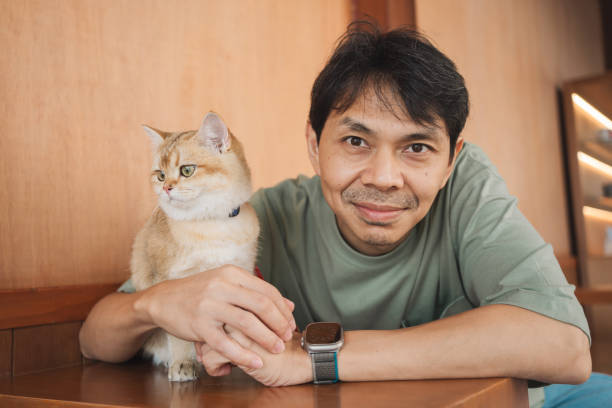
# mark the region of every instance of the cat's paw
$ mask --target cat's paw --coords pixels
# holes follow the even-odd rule
[[[169,364],[168,373],[168,377],[169,381],[176,382],[192,381],[197,379],[201,370],[201,365],[196,361],[178,361],[173,363]]]

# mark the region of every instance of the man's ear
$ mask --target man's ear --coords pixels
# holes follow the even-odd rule
[[[441,190],[445,185],[452,172],[454,168],[454,165],[459,154],[463,147],[464,140],[460,135],[457,140],[455,145],[455,149],[452,161],[449,163],[446,175],[440,187]]]
[[[306,138],[309,157],[314,170],[317,175],[320,175],[319,156],[319,152],[318,145],[317,136],[314,130],[311,125],[309,120],[306,125]]]

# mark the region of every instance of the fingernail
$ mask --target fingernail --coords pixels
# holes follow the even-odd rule
[[[251,361],[251,367],[255,369],[258,369],[263,367],[263,362],[260,358],[256,358]]]
[[[291,340],[293,336],[293,331],[292,329],[288,329],[285,333],[283,337],[287,341]]]
[[[280,353],[284,351],[285,349],[285,347],[283,342],[279,340],[279,341],[276,342],[273,348],[273,351],[276,353]]]

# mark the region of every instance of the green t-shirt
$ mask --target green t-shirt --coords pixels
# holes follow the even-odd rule
[[[309,178],[302,176],[256,192],[250,201],[257,212],[261,226],[260,249],[257,264],[266,280],[276,286],[284,296],[295,302],[295,317],[300,330],[313,321],[340,321],[346,329],[394,329],[421,324],[489,304],[506,304],[518,306],[576,326],[590,336],[583,309],[573,294],[574,286],[568,284],[552,251],[517,208],[517,200],[509,194],[504,182],[483,152],[476,146],[466,143],[457,160],[455,168],[447,184],[439,193],[426,217],[414,227],[403,242],[391,252],[380,256],[367,256],[356,251],[345,242],[339,231],[332,211],[323,197],[319,177]]]
[[[257,264],[266,280],[275,286],[296,305],[294,315],[300,330],[313,321],[340,321],[346,329],[394,329],[421,324],[489,304],[506,304],[521,307],[576,326],[590,336],[588,325],[582,308],[574,295],[574,286],[567,283],[550,245],[545,242],[517,208],[517,199],[509,194],[504,181],[481,149],[466,142],[448,182],[439,193],[426,217],[418,223],[399,246],[389,253],[379,256],[367,256],[356,251],[345,242],[338,229],[333,212],[323,197],[319,178],[299,177],[256,192],[251,201],[258,215],[261,228],[259,254]],[[543,388],[529,389],[530,407],[540,407],[544,401]]]

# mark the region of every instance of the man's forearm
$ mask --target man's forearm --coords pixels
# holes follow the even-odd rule
[[[241,365],[258,367],[262,362],[257,354],[240,346],[227,335],[223,328],[226,324],[243,330],[245,334],[272,353],[280,353],[284,348],[283,340],[291,339],[295,324],[292,314],[293,304],[282,296],[279,291],[270,284],[258,278],[251,273],[233,265],[224,266],[178,279],[167,280],[133,294],[118,293],[109,295],[96,304],[85,321],[80,333],[81,350],[85,356],[111,362],[123,361],[132,357],[155,328],[159,327],[175,337],[192,342],[204,342]]]
[[[338,358],[340,380],[346,381],[445,378],[496,377],[502,376],[531,379],[551,383],[579,383],[586,380],[591,370],[591,362],[587,337],[580,329],[521,308],[504,305],[492,305],[479,308],[454,316],[411,328],[387,331],[350,331],[345,333],[345,345]]]
[[[138,350],[155,327],[153,323],[147,319],[146,314],[138,310],[134,306],[144,292],[138,292],[133,294],[115,293],[108,295],[95,305],[88,316],[81,329],[79,337],[82,352],[85,357],[111,362],[120,362],[131,358]]]

